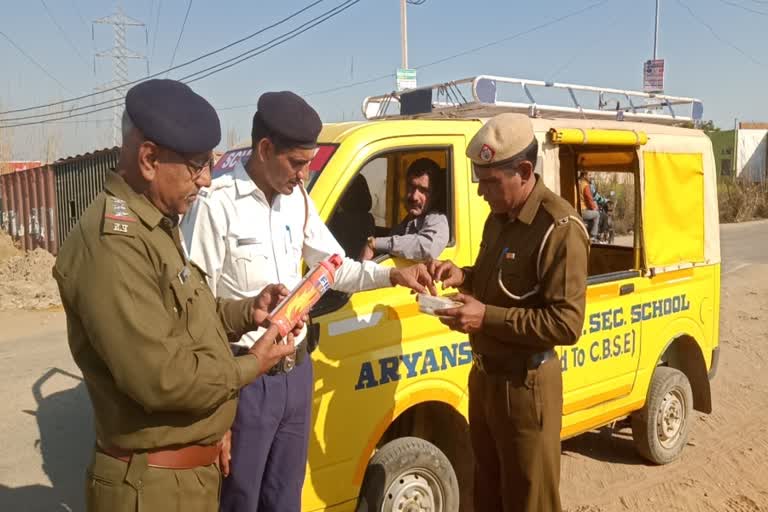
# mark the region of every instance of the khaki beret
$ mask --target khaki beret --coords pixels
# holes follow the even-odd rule
[[[505,113],[494,117],[484,124],[471,140],[467,148],[466,154],[477,167],[488,167],[501,166],[517,158],[531,146],[537,143],[529,117],[521,114]]]

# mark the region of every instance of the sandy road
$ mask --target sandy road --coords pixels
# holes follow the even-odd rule
[[[768,374],[766,370],[768,354],[768,233],[768,222],[723,227],[722,233],[723,275],[721,336],[722,350],[719,372],[713,384],[713,415],[697,415],[689,446],[678,461],[663,467],[649,466],[635,454],[629,431],[589,433],[563,443],[562,491],[563,503],[568,512],[663,511],[768,511]],[[93,438],[90,408],[85,390],[67,347],[64,315],[60,312],[0,312],[0,412],[0,512],[83,511],[82,492],[83,471]]]

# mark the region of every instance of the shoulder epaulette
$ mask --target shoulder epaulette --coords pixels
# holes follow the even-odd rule
[[[102,230],[102,234],[112,234],[133,237],[135,234],[136,225],[138,220],[134,213],[130,210],[125,201],[113,196],[107,196],[105,203],[104,218]]]

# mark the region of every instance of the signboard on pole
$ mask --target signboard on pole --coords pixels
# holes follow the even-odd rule
[[[664,59],[646,60],[644,67],[643,79],[644,89],[645,92],[662,92],[664,88]]]
[[[415,89],[417,86],[416,73],[416,69],[403,69],[401,68],[397,70],[396,79],[397,77],[397,90],[402,91],[408,89]]]

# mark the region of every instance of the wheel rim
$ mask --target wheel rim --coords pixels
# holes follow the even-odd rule
[[[443,512],[444,496],[444,491],[437,477],[430,471],[424,468],[411,468],[396,478],[386,491],[380,512]]]
[[[657,419],[657,433],[660,444],[665,448],[670,449],[675,446],[683,432],[686,419],[685,416],[685,399],[682,393],[678,390],[670,390],[664,397],[659,408]]]

